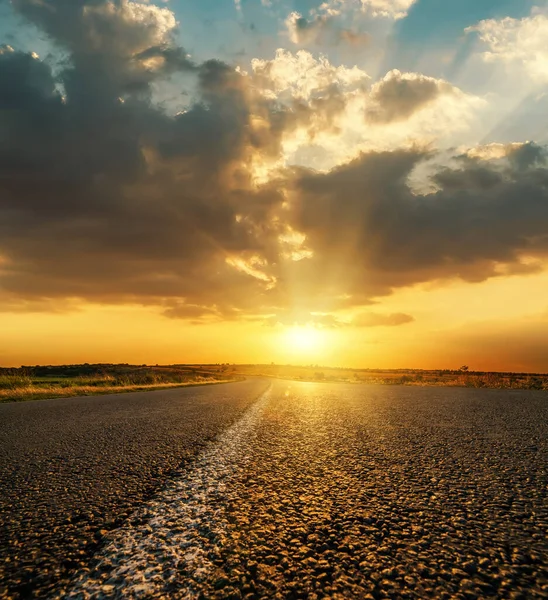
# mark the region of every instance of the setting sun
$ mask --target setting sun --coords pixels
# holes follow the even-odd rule
[[[324,341],[324,336],[321,330],[308,326],[296,326],[288,329],[285,334],[284,340],[293,351],[296,352],[305,354],[315,352],[322,349]]]
[[[446,3],[433,0],[330,0],[282,2],[231,0],[165,3],[158,0],[81,0],[76,11],[69,0],[0,2],[0,365],[102,363],[272,363],[370,368],[458,368],[468,364],[483,371],[547,371],[548,207],[548,134],[539,119],[548,112],[548,0],[489,0]]]

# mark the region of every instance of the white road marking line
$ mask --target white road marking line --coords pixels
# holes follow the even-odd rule
[[[108,543],[100,555],[98,567],[91,572],[83,572],[76,575],[69,590],[63,592],[61,597],[73,600],[107,598],[138,598],[163,597],[176,586],[176,597],[190,600],[197,597],[197,583],[208,577],[216,568],[211,558],[220,546],[226,526],[222,499],[226,486],[235,472],[243,467],[252,449],[255,428],[270,395],[269,387],[239,421],[232,426],[198,457],[191,470],[172,480],[164,490],[139,510],[130,521],[137,517],[141,524],[136,527],[125,525],[109,534]]]

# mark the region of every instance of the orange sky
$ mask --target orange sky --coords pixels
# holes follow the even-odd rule
[[[382,368],[459,368],[464,363],[477,370],[548,371],[548,128],[544,122],[548,109],[548,12],[522,0],[465,2],[440,8],[417,0],[304,3],[297,0],[291,11],[284,3],[218,1],[213,22],[204,3],[169,4],[139,1],[84,0],[82,11],[64,1],[13,0],[1,15],[0,43],[0,365],[96,362],[162,363],[183,362],[265,362]],[[204,22],[217,32],[205,37]]]
[[[413,288],[404,290],[384,301],[385,309],[395,312],[404,307],[415,315],[415,322],[399,326],[353,327],[291,327],[239,321],[195,326],[176,319],[169,319],[146,308],[135,306],[86,306],[68,313],[13,313],[0,315],[0,328],[3,332],[0,362],[4,366],[90,362],[168,363],[181,362],[206,362],[319,364],[363,368],[458,368],[464,363],[477,370],[545,371],[548,357],[545,341],[548,330],[548,318],[543,293],[548,283],[548,273],[521,278],[503,278],[475,285],[454,283],[432,288]]]

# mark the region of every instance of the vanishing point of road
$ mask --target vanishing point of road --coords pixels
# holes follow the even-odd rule
[[[292,599],[405,598],[473,599],[478,598],[548,598],[548,394],[541,392],[302,383],[254,380],[226,385],[0,405],[0,598],[152,598]]]

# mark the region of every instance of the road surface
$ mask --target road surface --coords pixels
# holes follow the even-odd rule
[[[2,519],[8,523],[10,540],[6,595],[35,590],[38,596],[57,598],[374,598],[548,598],[548,394],[536,392],[250,381],[228,386],[2,406]],[[94,513],[75,523],[74,511],[79,501]],[[97,530],[105,512],[116,517]],[[81,546],[76,541],[91,536],[96,541]],[[37,577],[43,560],[48,576]],[[20,550],[10,547],[19,535]],[[13,510],[8,509],[10,498],[17,501]],[[86,483],[79,497],[75,488]]]
[[[216,435],[235,421],[257,398],[268,384],[263,381],[248,381],[240,383],[68,399],[44,400],[0,405],[0,597],[26,598],[35,596],[47,598],[78,567],[87,563],[100,544],[106,532],[116,527],[141,503],[151,496],[177,468],[182,468]]]

